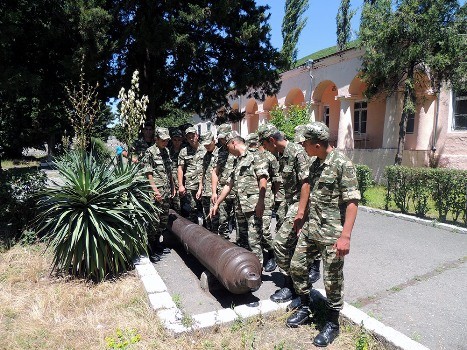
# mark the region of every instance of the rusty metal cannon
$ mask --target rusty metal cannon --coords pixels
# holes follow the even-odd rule
[[[229,292],[236,294],[242,294],[257,290],[261,284],[261,274],[262,268],[258,258],[251,252],[230,242],[199,225],[192,222],[182,217],[174,211],[170,209],[168,228],[180,241],[188,252],[197,258],[218,280]]]

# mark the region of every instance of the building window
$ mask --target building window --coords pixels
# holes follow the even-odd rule
[[[330,111],[330,107],[325,105],[324,108],[323,118],[323,122],[325,123],[327,127],[329,127]]]
[[[415,114],[409,114],[408,116],[406,129],[406,133],[408,134],[412,134],[414,133],[415,123]]]
[[[452,130],[467,130],[467,91],[461,91],[458,93],[453,93],[453,117]]]
[[[198,135],[201,135],[201,129],[202,131],[201,124],[199,124],[197,125],[198,131]]]
[[[210,131],[211,129],[211,124],[209,121],[207,124],[207,131]]]
[[[357,134],[365,134],[366,132],[367,120],[367,102],[365,101],[358,101],[360,102],[355,102],[354,109],[354,133]]]

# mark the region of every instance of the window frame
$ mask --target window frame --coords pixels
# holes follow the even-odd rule
[[[366,135],[367,133],[368,119],[368,102],[365,100],[354,101],[353,121],[354,135]],[[366,111],[364,123],[365,125],[365,130],[366,131],[362,132],[362,111]],[[356,124],[355,120],[357,111],[358,113],[358,130],[355,128]],[[363,102],[365,105],[365,107],[363,107]],[[356,106],[359,104],[361,106]]]

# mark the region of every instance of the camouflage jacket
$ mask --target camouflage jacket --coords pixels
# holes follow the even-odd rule
[[[260,157],[258,157],[255,151],[247,150],[244,154],[236,158],[235,166],[228,181],[233,180],[233,190],[240,206],[241,211],[245,213],[254,212],[259,196],[259,179],[263,176],[268,177],[268,164]]]
[[[198,190],[199,182],[200,177],[202,173],[202,159],[206,150],[202,145],[199,145],[197,149],[195,149],[189,145],[181,149],[178,158],[178,166],[182,166],[183,170],[185,184],[185,188],[191,190]]]
[[[212,193],[212,171],[215,164],[214,162],[217,156],[218,150],[217,145],[214,150],[211,152],[206,151],[203,157],[202,162],[202,174],[201,179],[203,187],[202,196],[211,197]]]
[[[268,174],[268,184],[265,199],[265,213],[269,215],[274,205],[274,182],[282,184],[282,178],[279,172],[279,164],[276,158],[273,154],[266,150],[262,151],[259,150],[256,156],[262,161],[267,162]]]
[[[300,198],[301,182],[309,177],[309,158],[302,146],[299,145],[292,142],[288,142],[287,146],[286,146],[282,155],[279,155],[279,169],[284,185],[285,200],[288,204],[299,202]]]
[[[309,217],[309,233],[311,238],[324,243],[334,243],[341,234],[345,217],[346,203],[351,200],[360,200],[360,193],[358,189],[358,183],[354,166],[350,159],[343,153],[334,149],[327,156],[323,163],[316,157],[310,167],[310,175],[311,187]]]
[[[179,151],[175,151],[172,147],[169,147],[169,150],[170,158],[172,162],[172,174],[174,182],[174,186],[178,189],[178,158],[181,148]]]
[[[142,161],[141,160],[144,156],[147,149],[153,145],[154,145],[154,142],[149,142],[151,143],[146,142],[142,137],[134,142],[131,149],[134,156],[136,156],[138,160]]]
[[[144,165],[144,174],[152,173],[154,180],[156,186],[161,194],[162,198],[167,199],[171,196],[171,184],[170,179],[172,176],[172,162],[170,158],[169,153],[167,149],[159,149],[156,144],[147,149],[144,155],[143,161]]]
[[[227,184],[232,171],[234,167],[236,157],[229,153],[226,146],[221,146],[218,150],[216,157],[213,161],[213,167],[218,167],[218,187],[217,185],[218,195],[222,191],[223,187]],[[232,190],[228,197],[228,198],[233,199],[234,197]]]

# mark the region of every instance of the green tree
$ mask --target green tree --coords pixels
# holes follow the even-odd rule
[[[49,150],[53,150],[55,144],[64,130],[72,131],[64,108],[67,97],[65,86],[70,82],[79,80],[80,63],[84,54],[84,70],[91,86],[101,81],[99,96],[104,99],[108,84],[104,83],[109,68],[112,44],[107,32],[111,26],[112,17],[107,9],[110,5],[104,0],[79,1],[65,0],[48,0],[38,1],[18,0],[18,1],[0,1],[0,22],[2,26],[0,33],[0,119],[1,130],[0,140],[8,156],[20,156],[23,146],[42,146],[45,140],[49,145]]]
[[[129,78],[128,73],[137,69],[141,74],[141,92],[149,96],[148,117],[153,118],[161,116],[161,108],[166,102],[171,102],[178,108],[196,113],[203,117],[212,117],[219,106],[227,104],[227,92],[234,90],[238,94],[247,94],[260,99],[277,92],[280,86],[279,77],[276,68],[280,66],[280,53],[270,45],[270,27],[268,23],[269,16],[265,14],[267,7],[257,6],[253,0],[230,1],[226,0],[212,1],[129,1],[115,0],[119,25],[115,27],[115,34],[124,33],[119,37],[120,45],[113,64],[115,77],[123,79],[122,85],[128,84]]]
[[[306,124],[310,122],[310,110],[309,106],[290,105],[287,109],[282,109],[281,107],[277,106],[270,112],[271,116],[271,123],[276,126],[279,130],[283,132],[288,140],[293,140],[295,135],[295,127],[299,125]]]
[[[396,92],[402,87],[404,93],[402,114],[399,126],[399,136],[398,149],[395,159],[395,164],[400,165],[405,142],[407,119],[415,114],[416,99],[415,84],[421,84],[425,75],[430,77],[432,88],[438,93],[443,82],[456,87],[466,85],[467,66],[459,63],[465,61],[466,54],[465,31],[466,27],[465,14],[465,4],[461,9],[458,2],[454,0],[401,0],[394,2],[390,0],[376,0],[372,6],[369,2],[364,5],[360,30],[361,45],[366,50],[363,57],[361,78],[367,85],[366,94],[369,98],[382,93],[391,95]]]
[[[308,0],[286,0],[285,5],[285,13],[282,24],[282,31],[283,45],[281,50],[281,54],[285,62],[285,69],[287,70],[293,68],[297,60],[297,44],[300,35],[307,22],[307,17],[302,16],[309,7]]]
[[[351,37],[351,21],[355,13],[355,11],[350,10],[350,0],[341,0],[341,2],[336,18],[337,32],[336,30],[337,40],[337,44],[339,51],[346,49],[347,44]]]

